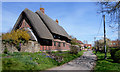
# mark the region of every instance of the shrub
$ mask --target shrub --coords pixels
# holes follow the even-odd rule
[[[23,30],[25,29],[21,30],[17,29],[19,30],[12,31],[9,33],[2,34],[2,40],[3,44],[6,44],[7,43],[15,45],[18,50],[19,52],[21,48],[20,44],[23,43],[27,42],[30,38],[29,33],[28,35],[27,31]]]
[[[115,58],[114,56],[115,62],[116,62],[120,63],[120,50],[118,50],[115,54]]]
[[[70,48],[70,53],[75,54],[77,54],[79,51],[79,47],[76,45],[72,45]]]
[[[116,51],[120,50],[119,48],[111,48],[110,53],[113,60],[114,60],[115,55]]]
[[[30,38],[29,33],[28,35],[27,31],[23,30],[19,30],[19,29],[15,31],[12,31],[9,33],[2,34],[2,38],[3,42],[6,42],[16,44],[21,42],[22,44],[24,41],[28,41]]]

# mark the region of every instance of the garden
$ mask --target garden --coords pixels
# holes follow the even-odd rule
[[[29,72],[31,69],[31,71],[36,70],[44,70],[54,67],[62,65],[76,58],[81,56],[83,54],[84,50],[80,51],[80,47],[75,46],[79,44],[76,43],[76,40],[72,40],[71,43],[72,44],[71,47],[70,51],[55,51],[37,52],[33,53],[27,52],[20,52],[21,44],[27,43],[29,41],[30,37],[28,33],[26,32],[28,31],[22,30],[15,30],[17,31],[12,31],[9,33],[2,34],[2,43],[5,44],[5,48],[2,54],[0,54],[0,59],[2,59],[2,71],[5,72],[9,70],[26,71],[24,72],[28,71]],[[18,50],[18,52],[10,52],[7,48],[6,44],[10,44],[15,46]]]
[[[2,68],[3,72],[7,70],[24,70],[22,71],[27,70],[44,70],[57,66],[59,66],[72,60],[82,55],[84,51],[81,51],[76,54],[71,54],[70,51],[61,52],[57,51],[58,52],[51,52],[51,54],[50,54],[47,52],[38,52],[34,53],[22,52],[17,52],[5,54],[2,54]],[[59,59],[62,58],[62,60]],[[54,54],[54,58],[53,56]]]

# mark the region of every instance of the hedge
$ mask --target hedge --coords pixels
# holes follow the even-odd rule
[[[115,58],[114,56],[115,62],[116,62],[120,63],[120,50],[118,50],[115,54]]]
[[[116,59],[115,55],[118,50],[120,50],[119,48],[111,48],[110,52],[111,56],[114,61],[116,60],[115,57]]]

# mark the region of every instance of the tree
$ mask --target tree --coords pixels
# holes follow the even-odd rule
[[[94,47],[96,47],[98,51],[104,51],[104,39],[100,39],[100,40],[95,41],[95,43]],[[109,47],[110,43],[110,39],[106,38],[106,46]]]
[[[75,37],[71,35],[70,38],[71,36],[71,45],[78,45],[79,47],[79,43],[76,41],[78,41],[76,37],[75,39]]]
[[[120,20],[119,21],[120,17],[120,1],[118,2],[110,2],[110,0],[102,0],[105,2],[99,2],[97,3],[100,7],[98,11],[98,13],[106,14],[107,18],[108,23],[107,21],[108,25],[109,23],[109,27],[110,27],[114,30],[112,31],[116,31],[118,29],[118,25]]]

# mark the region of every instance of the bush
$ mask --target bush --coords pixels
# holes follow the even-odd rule
[[[119,48],[111,48],[110,53],[113,60],[115,60],[115,59],[114,56],[115,58],[115,53],[119,50],[120,50]]]
[[[76,45],[72,45],[70,48],[70,53],[75,54],[77,54],[79,51],[79,47]]]
[[[23,30],[18,30],[20,29],[13,31],[12,31],[9,33],[2,34],[2,41],[5,42],[11,43],[14,44],[21,43],[19,42],[24,43],[26,40],[27,42],[30,38],[29,33],[28,35],[27,31]]]
[[[120,63],[120,50],[118,50],[115,54],[115,58],[114,56],[115,62],[116,62]]]

